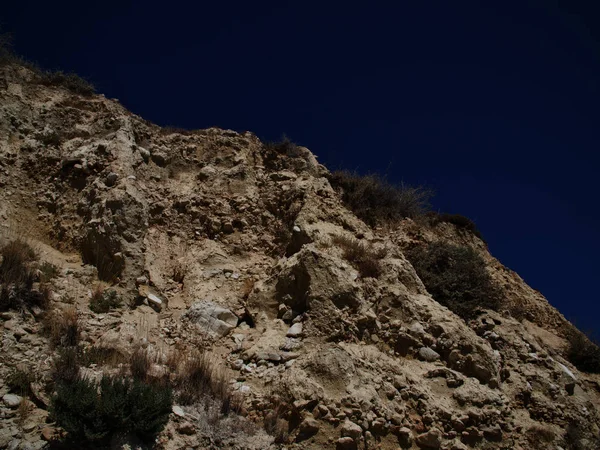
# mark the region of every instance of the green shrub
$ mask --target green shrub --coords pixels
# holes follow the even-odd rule
[[[381,275],[382,269],[380,261],[387,253],[386,249],[376,249],[370,244],[366,244],[355,239],[348,238],[343,236],[334,236],[332,240],[337,245],[343,249],[343,255],[346,260],[352,264],[352,266],[358,270],[361,277],[364,278],[370,277],[377,278]]]
[[[121,300],[118,295],[116,291],[112,289],[105,289],[100,285],[98,285],[92,294],[90,302],[90,308],[93,312],[98,313],[108,313],[111,309],[118,308],[121,304]]]
[[[40,282],[47,282],[59,275],[59,269],[54,265],[48,262],[43,262],[39,265],[40,277]]]
[[[301,152],[298,145],[291,141],[288,137],[284,135],[280,141],[274,142],[266,142],[264,145],[267,152],[273,152],[280,155],[284,155],[292,157],[296,157],[301,156]]]
[[[75,346],[69,347],[59,347],[56,356],[52,361],[51,372],[52,379],[57,383],[71,383],[78,379],[80,372],[80,364],[81,355],[80,348]]]
[[[407,251],[406,255],[430,294],[436,301],[445,306],[464,319],[467,320],[477,315],[479,308],[498,309],[500,304],[500,295],[485,268],[485,262],[471,247],[462,247],[440,242],[435,242],[423,247],[418,247]]]
[[[420,216],[429,208],[429,200],[432,195],[430,191],[422,187],[413,187],[402,184],[396,185],[390,183],[380,176],[373,174],[363,176],[356,173],[345,171],[335,171],[330,175],[329,179],[332,186],[341,193],[341,197],[344,204],[366,223],[371,226],[380,225],[386,223],[392,223],[408,217],[413,218]]]
[[[104,376],[99,383],[79,377],[69,383],[63,382],[57,385],[56,395],[52,398],[51,411],[52,417],[68,434],[68,438],[74,442],[81,443],[86,441],[98,443],[107,440],[116,433],[132,433],[147,442],[152,440],[164,427],[168,421],[172,406],[172,393],[170,387],[166,385],[148,384],[140,381],[119,377]]]
[[[569,337],[569,345],[567,357],[579,370],[591,373],[600,373],[600,348],[597,342],[587,336],[583,333],[575,329],[573,329]]]
[[[11,391],[16,393],[21,396],[31,396],[31,385],[35,380],[34,376],[30,373],[22,370],[16,369],[8,376],[7,383],[8,386]]]

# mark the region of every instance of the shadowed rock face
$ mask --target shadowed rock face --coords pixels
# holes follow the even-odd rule
[[[600,377],[578,371],[565,358],[567,321],[542,297],[492,257],[482,241],[448,223],[429,225],[407,219],[388,228],[371,229],[346,208],[328,180],[328,172],[306,148],[289,145],[264,146],[253,134],[213,128],[190,132],[159,128],[102,96],[81,97],[61,88],[37,84],[26,68],[0,67],[0,239],[4,242],[23,232],[38,251],[40,261],[54,265],[59,270],[44,286],[51,290],[50,310],[77,309],[82,353],[103,355],[80,369],[93,380],[120,367],[126,374],[135,349],[143,348],[152,357],[148,376],[176,378],[178,362],[201,350],[207,352],[215,373],[222,373],[225,381],[242,401],[247,418],[219,415],[223,406],[212,397],[191,405],[178,405],[158,439],[156,448],[277,448],[278,444],[312,449],[331,448],[524,448],[598,448]],[[38,426],[46,423],[48,399],[53,396],[51,362],[59,352],[41,332],[40,312],[0,311],[3,339],[0,343],[0,431],[0,447],[21,439],[36,447],[59,432]],[[482,310],[467,322],[431,298],[403,250],[437,241],[472,247],[484,260],[488,274],[502,291],[503,303],[498,311]],[[385,251],[376,277],[361,276],[335,238],[360,241]],[[25,426],[17,424],[15,396],[22,397],[6,380],[16,368],[36,374],[30,389],[35,400]],[[102,315],[89,310],[90,296],[101,279],[117,292],[123,306]]]

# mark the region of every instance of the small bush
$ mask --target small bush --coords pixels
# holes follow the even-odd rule
[[[477,313],[479,308],[487,308],[497,310],[500,303],[500,295],[485,268],[485,262],[471,247],[462,247],[440,242],[436,242],[423,247],[417,247],[405,253],[427,289],[434,299],[454,312],[465,320],[473,318]]]
[[[25,66],[31,69],[36,69],[34,65],[26,61],[22,58],[16,55],[13,51],[13,41],[12,36],[8,33],[0,33],[0,68],[8,65],[17,64]]]
[[[112,289],[106,289],[100,284],[98,284],[93,292],[90,301],[90,308],[93,312],[98,313],[108,313],[111,309],[118,308],[121,304],[121,300],[118,295],[116,291]]]
[[[174,348],[169,351],[166,356],[166,365],[172,372],[176,372],[183,364],[186,359],[186,354],[184,348],[180,345],[176,344]]]
[[[70,440],[77,443],[88,442],[98,443],[109,439],[115,434],[125,434],[132,433],[147,442],[151,441],[166,425],[172,406],[172,392],[168,386],[149,384],[125,378],[104,376],[99,383],[80,377],[69,383],[59,383],[51,405],[52,418],[67,432]]]
[[[57,276],[58,276],[59,272],[58,268],[54,265],[48,262],[44,262],[39,265],[40,277],[40,282],[44,283],[48,282]]]
[[[72,383],[77,379],[80,373],[80,358],[81,360],[80,349],[77,347],[62,347],[58,349],[57,356],[52,360],[51,375],[55,383]]]
[[[68,347],[77,346],[79,339],[79,314],[75,308],[71,307],[60,311],[54,311],[46,316],[44,322],[43,330],[48,337],[52,346],[57,347]]]
[[[0,247],[0,256],[2,256],[2,261],[0,264],[0,283],[13,284],[25,284],[30,288],[35,278],[29,264],[37,259],[37,255],[33,249],[28,243],[21,239],[16,239]]]
[[[579,370],[591,373],[600,373],[600,347],[597,342],[588,337],[583,333],[575,329],[570,334],[569,341],[569,345],[567,357]]]
[[[483,236],[479,230],[474,222],[470,219],[464,216],[457,214],[438,213],[432,212],[427,214],[427,218],[429,222],[433,227],[440,223],[450,223],[456,226],[459,230],[464,230],[474,235],[480,239],[485,242]]]
[[[357,240],[341,236],[334,236],[332,241],[343,249],[343,257],[347,260],[359,271],[361,277],[365,278],[370,277],[377,278],[381,275],[382,269],[380,260],[385,257],[387,253],[386,249],[376,249],[370,244],[366,244]]]
[[[34,263],[37,259],[37,255],[33,248],[23,240],[18,238],[9,242],[0,248],[0,255],[2,259],[0,263],[0,311],[11,309],[23,310],[36,306],[44,309],[48,306],[50,299],[50,292],[48,286],[42,283],[39,289],[33,290],[33,284],[36,278],[36,272],[34,269]]]
[[[370,226],[375,226],[398,221],[404,218],[415,218],[426,212],[429,207],[429,200],[432,192],[422,187],[413,187],[402,184],[396,185],[390,183],[380,176],[373,174],[363,176],[356,173],[345,171],[335,171],[330,175],[329,179],[332,186],[341,193],[342,202],[362,220]]]
[[[301,152],[297,144],[291,141],[288,137],[284,135],[280,141],[274,142],[267,142],[264,144],[265,148],[268,152],[273,152],[277,154],[282,155],[293,157],[301,156]]]
[[[31,395],[31,385],[35,380],[34,376],[30,373],[22,370],[16,369],[9,375],[7,380],[7,384],[11,392],[17,393],[19,395],[25,397]]]

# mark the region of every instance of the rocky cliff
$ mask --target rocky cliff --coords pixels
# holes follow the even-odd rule
[[[51,376],[60,347],[45,330],[49,317],[76,313],[81,349],[107,349],[124,358],[113,364],[101,359],[80,368],[88,377],[127,372],[127,363],[140,348],[153,357],[149,372],[169,371],[169,355],[202,350],[219,370],[240,404],[233,415],[209,414],[206,400],[176,406],[152,447],[169,449],[188,448],[420,448],[443,449],[489,448],[600,449],[600,376],[579,371],[565,358],[571,326],[542,296],[489,254],[484,241],[452,224],[406,219],[391,226],[371,228],[347,209],[330,181],[329,173],[308,149],[290,144],[264,145],[255,135],[213,128],[193,131],[160,128],[127,111],[118,101],[99,95],[82,96],[61,87],[38,84],[32,71],[15,64],[0,68],[0,231],[3,244],[23,239],[36,250],[38,264],[57,269],[43,284],[50,303],[1,312],[3,331],[0,354],[0,448],[43,448],[61,437],[61,428],[49,414],[55,389]],[[501,293],[501,306],[495,310],[482,309],[466,321],[433,299],[406,256],[407,249],[440,241],[473,249],[485,262],[485,269]],[[364,276],[343,251],[348,242],[358,242],[377,254],[377,276]],[[121,299],[121,306],[103,312],[89,305],[100,289]],[[27,392],[16,393],[9,380],[15,372],[30,374]],[[41,290],[39,276],[31,288]]]

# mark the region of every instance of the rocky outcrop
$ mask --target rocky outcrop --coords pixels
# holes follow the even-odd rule
[[[86,376],[98,378],[124,364],[136,348],[146,349],[155,359],[149,375],[165,372],[170,352],[182,348],[210,353],[242,402],[246,418],[221,416],[215,405],[175,406],[169,422],[155,445],[159,448],[329,448],[352,449],[381,448],[528,448],[543,442],[546,448],[595,448],[599,431],[600,377],[578,371],[564,357],[566,320],[541,296],[493,258],[481,240],[446,223],[430,226],[407,219],[392,229],[371,229],[345,207],[327,179],[328,172],[308,149],[292,145],[267,146],[252,134],[214,128],[184,132],[160,128],[126,111],[119,103],[101,96],[81,97],[62,89],[34,84],[27,69],[5,65],[0,74],[0,239],[11,239],[25,222],[42,260],[57,267],[57,274],[46,286],[53,291],[50,309],[61,312],[75,307],[81,328],[81,345],[89,352],[111,356],[84,368]],[[61,432],[45,425],[52,382],[51,370],[56,351],[43,333],[42,311],[0,313],[3,338],[0,344],[0,446],[42,446]],[[498,311],[483,310],[467,323],[432,298],[404,254],[404,249],[437,239],[470,246],[482,256],[493,279],[502,287],[506,304]],[[362,276],[339,246],[339,236],[385,250],[377,277]],[[123,301],[121,308],[99,315],[89,309],[89,299],[100,280],[110,285]],[[16,368],[36,375],[28,396],[32,413],[22,426],[17,414],[24,397],[6,382]],[[270,422],[272,437],[256,430]]]

